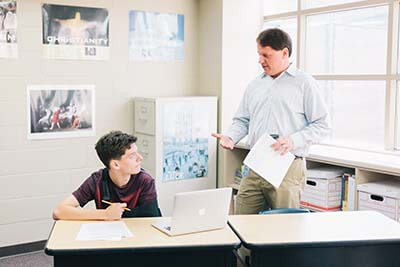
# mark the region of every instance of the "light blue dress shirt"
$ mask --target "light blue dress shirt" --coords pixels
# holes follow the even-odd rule
[[[288,69],[282,73],[275,79],[264,73],[251,82],[246,89],[238,109],[233,119],[233,123],[225,134],[231,138],[235,144],[241,140],[244,136],[248,135],[248,144],[251,148],[264,133],[273,134],[278,134],[284,137],[290,137],[294,144],[294,148],[291,152],[297,156],[306,156],[310,145],[320,141],[329,134],[331,128],[328,113],[328,108],[322,96],[316,80],[310,75],[290,65]]]

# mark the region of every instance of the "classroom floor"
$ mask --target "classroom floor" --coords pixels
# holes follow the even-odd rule
[[[0,266],[3,267],[30,267],[34,266],[47,267],[52,267],[53,265],[53,258],[45,254],[44,251],[36,251],[38,252],[34,252],[23,254],[12,256],[4,257],[0,258]],[[237,266],[238,267],[246,267],[246,265],[242,264],[238,259]]]
[[[49,267],[53,266],[53,258],[45,254],[44,251],[36,251],[38,252],[33,252],[24,254],[14,255],[16,256],[1,257],[0,260],[0,266],[3,267],[33,267],[31,266]]]

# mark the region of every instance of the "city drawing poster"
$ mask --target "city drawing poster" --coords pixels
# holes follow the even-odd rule
[[[184,59],[184,15],[179,14],[136,11],[129,11],[129,57],[130,61],[139,60],[167,61]]]
[[[209,111],[204,109],[204,105],[198,104],[193,104],[193,102],[184,103],[180,102],[168,103],[163,105],[162,115],[163,133],[163,182],[194,178],[207,177],[208,173],[209,151],[208,153],[209,127]]]
[[[74,137],[95,136],[95,109],[94,86],[90,85],[67,86],[33,85],[27,87],[28,139],[37,139],[60,138]]]
[[[95,60],[105,60],[109,59],[109,17],[108,10],[103,8],[96,8],[72,6],[68,6],[49,4],[42,4],[42,11],[43,44],[45,57],[51,59],[72,59]]]
[[[0,58],[18,58],[17,35],[17,1],[10,1],[0,0]]]

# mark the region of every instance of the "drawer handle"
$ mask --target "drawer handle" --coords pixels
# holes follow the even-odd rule
[[[146,123],[148,120],[144,118],[139,118],[138,120],[142,122],[142,123]]]
[[[146,140],[142,140],[142,145],[146,147],[148,146],[148,141]]]
[[[316,182],[314,181],[307,180],[306,183],[307,185],[316,186]]]
[[[374,195],[370,195],[370,198],[373,200],[382,202],[384,199],[382,196]]]
[[[147,113],[147,107],[142,106],[140,109],[141,111],[141,113]]]
[[[149,154],[148,152],[140,152],[140,154],[141,154],[143,158],[147,158]]]

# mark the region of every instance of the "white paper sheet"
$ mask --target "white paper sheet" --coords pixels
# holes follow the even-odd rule
[[[259,139],[250,151],[244,161],[244,164],[270,183],[277,188],[279,187],[295,157],[289,152],[282,156],[279,152],[275,152],[271,146],[272,144],[276,142],[269,134],[265,134],[259,138]]]
[[[120,240],[126,237],[132,237],[133,235],[124,222],[120,221],[116,221],[114,222],[101,222],[85,223],[81,225],[79,233],[77,235],[76,240]]]

